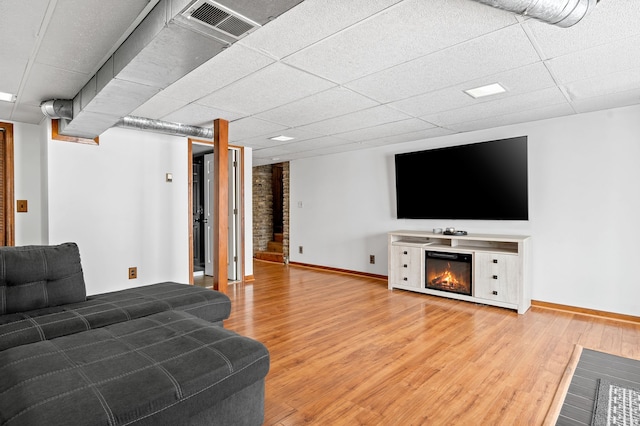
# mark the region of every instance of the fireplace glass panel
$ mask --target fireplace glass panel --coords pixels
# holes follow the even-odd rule
[[[472,254],[436,252],[426,251],[426,269],[425,282],[426,288],[472,296]]]

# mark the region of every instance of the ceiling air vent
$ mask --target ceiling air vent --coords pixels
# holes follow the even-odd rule
[[[198,0],[182,14],[190,20],[196,20],[202,24],[222,32],[234,38],[238,39],[245,36],[259,27],[259,24],[215,2],[208,0]]]

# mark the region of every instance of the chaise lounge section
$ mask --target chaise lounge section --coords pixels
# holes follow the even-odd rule
[[[87,297],[78,248],[73,242],[53,246],[0,247],[0,411],[0,425],[65,425],[194,424],[255,425],[262,424],[264,409],[264,381],[270,365],[268,350],[261,343],[222,328],[223,321],[230,315],[230,299],[220,292],[169,282]]]

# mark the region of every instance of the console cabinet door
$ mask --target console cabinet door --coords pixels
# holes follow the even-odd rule
[[[422,257],[423,253],[421,248],[408,246],[391,245],[392,255],[392,264],[390,269],[391,277],[391,282],[393,286],[410,286],[419,288],[422,287]]]
[[[475,297],[489,300],[493,300],[508,303],[517,303],[518,299],[519,277],[518,255],[512,255],[476,252],[474,254],[475,281],[474,284],[474,293]]]

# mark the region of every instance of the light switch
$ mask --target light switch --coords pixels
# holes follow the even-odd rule
[[[173,181],[173,177],[172,173],[166,173],[166,182],[171,182]]]
[[[17,212],[28,212],[28,201],[26,200],[17,200]]]

